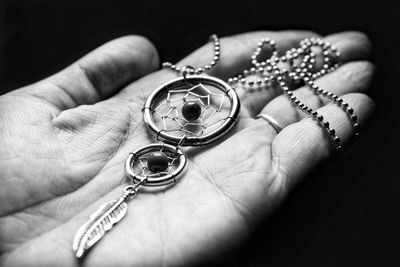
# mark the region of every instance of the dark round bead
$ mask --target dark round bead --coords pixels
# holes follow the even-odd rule
[[[198,102],[190,101],[184,104],[182,108],[182,114],[185,119],[189,121],[193,121],[198,119],[201,115],[202,109],[201,110],[201,106]]]
[[[155,172],[159,172],[163,171],[167,169],[169,164],[169,160],[167,156],[162,152],[158,151],[159,152],[154,152],[150,154],[147,160],[147,166],[150,171]]]

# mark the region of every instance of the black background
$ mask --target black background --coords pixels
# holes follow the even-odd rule
[[[0,9],[0,94],[38,80],[61,69],[104,42],[126,34],[140,34],[149,38],[157,47],[162,61],[176,61],[204,43],[210,34],[216,33],[222,36],[253,30],[308,29],[323,34],[344,30],[359,30],[368,34],[374,44],[373,62],[379,67],[370,93],[377,105],[376,114],[365,133],[360,145],[350,152],[343,153],[322,165],[301,184],[273,217],[265,221],[251,239],[233,253],[223,257],[222,263],[227,265],[248,266],[400,266],[398,241],[400,237],[399,224],[400,183],[398,174],[400,143],[398,139],[400,130],[398,106],[400,69],[399,64],[400,25],[399,10],[381,1],[375,3],[322,1],[313,3],[278,1],[186,1],[178,2],[149,0],[145,1],[70,1],[9,1]]]

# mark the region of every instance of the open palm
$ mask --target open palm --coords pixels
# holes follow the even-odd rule
[[[128,266],[188,264],[211,257],[245,238],[259,218],[270,212],[282,200],[288,189],[314,166],[334,152],[334,147],[321,128],[311,118],[304,118],[276,88],[248,95],[238,88],[243,103],[239,122],[231,133],[218,142],[203,148],[183,148],[189,159],[188,169],[180,181],[167,190],[159,192],[142,192],[129,203],[128,215],[94,246],[83,261],[77,261],[72,250],[72,239],[79,226],[102,204],[119,197],[127,183],[123,166],[128,153],[156,141],[147,132],[143,122],[141,110],[147,96],[161,84],[177,76],[169,70],[155,71],[159,63],[157,52],[146,39],[134,35],[114,40],[94,51],[58,74],[0,97],[0,248],[3,253],[1,261],[4,266],[71,266],[83,264],[89,266]],[[319,79],[318,84],[340,96],[352,106],[363,124],[373,109],[373,102],[361,92],[368,87],[373,67],[366,61],[369,51],[369,41],[362,33],[348,32],[325,37],[342,52],[344,64],[336,71]],[[316,35],[308,32],[286,31],[282,32],[254,32],[221,39],[221,63],[207,74],[226,79],[249,67],[251,54],[260,38],[269,37],[277,41],[278,50],[283,51],[296,46],[301,39]],[[307,88],[298,88],[296,93],[306,104],[318,110],[336,130],[345,144],[351,136],[351,124],[342,110],[315,95]],[[189,56],[178,65],[202,66],[210,60],[212,49],[209,43]],[[263,120],[254,120],[254,115],[261,112],[273,116],[285,129],[277,135],[276,131]]]

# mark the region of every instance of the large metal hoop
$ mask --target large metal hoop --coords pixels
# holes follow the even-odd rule
[[[182,173],[186,168],[188,160],[185,154],[177,147],[171,145],[165,144],[161,144],[157,143],[155,144],[151,144],[138,149],[132,153],[130,153],[126,160],[125,165],[125,169],[127,176],[133,179],[134,183],[138,183],[145,179],[147,180],[142,184],[145,186],[161,186],[170,184],[176,182],[178,175]],[[176,155],[178,161],[178,165],[176,169],[172,173],[160,176],[154,177],[145,177],[134,172],[133,169],[133,165],[139,158],[141,156],[147,153],[155,151],[162,151],[166,151],[172,154]]]
[[[214,131],[203,136],[197,137],[191,136],[187,138],[182,146],[199,146],[208,144],[216,140],[230,130],[236,122],[240,108],[240,103],[239,98],[235,90],[229,85],[223,81],[215,77],[198,75],[193,75],[191,76],[181,77],[163,84],[154,91],[146,100],[143,110],[144,121],[147,127],[154,136],[160,141],[176,145],[181,141],[182,137],[180,136],[175,136],[168,133],[164,130],[158,128],[153,119],[152,114],[153,113],[152,106],[154,100],[161,94],[171,89],[187,88],[188,82],[191,84],[202,84],[214,86],[223,92],[228,96],[231,106],[230,112],[222,125]]]

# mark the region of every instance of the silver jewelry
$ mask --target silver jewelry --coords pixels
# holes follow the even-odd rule
[[[220,44],[217,35],[212,35],[210,39],[214,42],[214,56],[211,63],[196,69],[190,66],[178,67],[168,62],[163,64],[164,68],[169,68],[178,73],[181,77],[163,84],[156,89],[147,99],[142,110],[144,122],[147,128],[159,142],[142,147],[129,154],[125,163],[125,171],[132,184],[127,186],[123,195],[116,200],[111,201],[100,207],[76,232],[73,243],[73,249],[77,258],[81,257],[117,223],[127,214],[127,202],[137,195],[140,186],[163,186],[175,183],[181,174],[185,171],[188,160],[186,154],[182,151],[182,147],[191,146],[203,146],[215,141],[229,131],[236,122],[240,108],[240,102],[235,90],[228,84],[217,78],[200,74],[210,69],[219,61]]]
[[[219,79],[210,76],[190,75],[192,76],[178,78],[162,85],[153,92],[146,101],[143,109],[144,115],[144,122],[151,133],[160,141],[168,143],[177,144],[181,141],[182,137],[172,133],[181,130],[187,134],[185,141],[181,146],[199,146],[206,145],[214,141],[226,133],[235,124],[240,108],[240,102],[238,96],[231,86]],[[160,104],[170,104],[174,109],[175,115],[163,118],[163,114],[159,114],[162,119],[177,119],[179,112],[176,107],[192,100],[185,99],[191,96],[198,98],[195,103],[201,106],[203,112],[213,109],[210,102],[213,98],[215,102],[220,95],[222,101],[225,99],[229,100],[231,107],[229,112],[226,117],[220,118],[224,120],[220,127],[213,131],[208,133],[202,132],[195,134],[187,129],[190,126],[199,126],[199,130],[203,130],[209,126],[203,117],[192,121],[183,119],[182,124],[178,124],[176,129],[167,129],[164,124],[158,126],[154,120],[153,113],[159,113],[160,107],[152,108],[156,99],[167,91],[167,99]],[[185,96],[179,101],[173,102],[171,94],[185,92]],[[221,101],[221,108],[219,105],[215,107],[215,114],[220,113],[223,104]],[[218,90],[214,93],[208,90],[208,86],[212,86]],[[196,90],[204,94],[199,97]],[[193,85],[188,89],[184,89],[189,85]]]
[[[228,79],[228,83],[232,85],[239,84],[250,92],[258,91],[269,88],[272,86],[278,86],[293,104],[300,110],[310,116],[322,127],[326,130],[336,146],[338,150],[341,148],[340,139],[336,134],[336,132],[324,118],[316,111],[302,103],[294,94],[292,90],[294,86],[303,83],[313,90],[316,94],[327,98],[343,109],[347,114],[352,123],[355,137],[359,137],[359,128],[358,119],[353,110],[343,99],[331,92],[320,88],[314,81],[318,78],[337,69],[340,64],[340,52],[330,44],[318,38],[307,38],[301,41],[299,49],[293,48],[287,51],[284,55],[279,57],[275,45],[275,41],[268,38],[261,40],[251,58],[251,62],[253,67],[232,78]],[[272,51],[272,57],[260,63],[257,59],[266,44],[270,46]],[[312,48],[320,48],[322,57],[323,63],[321,70],[317,70],[316,63],[316,53],[312,52]],[[248,80],[249,76],[258,76],[259,78],[255,80]],[[281,67],[286,65],[287,67]]]
[[[254,118],[259,119],[259,118],[263,119],[269,123],[276,131],[278,134],[281,130],[282,132],[282,128],[279,124],[274,118],[269,115],[265,114],[259,114]]]
[[[76,232],[73,242],[73,250],[79,259],[95,244],[117,223],[126,215],[128,207],[127,202],[136,196],[141,186],[165,186],[175,183],[185,170],[187,165],[188,159],[182,148],[189,146],[203,146],[215,141],[228,132],[237,121],[240,109],[240,103],[237,93],[232,86],[239,82],[251,91],[266,89],[275,84],[281,87],[284,93],[297,107],[317,120],[328,131],[339,149],[340,138],[335,135],[334,129],[329,128],[329,124],[315,111],[300,102],[289,88],[289,83],[298,83],[302,80],[317,93],[328,98],[343,108],[352,119],[354,128],[358,128],[357,119],[352,110],[341,98],[315,85],[314,80],[338,67],[339,52],[327,43],[319,39],[313,38],[303,40],[300,44],[300,48],[290,50],[283,56],[279,57],[275,47],[275,41],[267,38],[261,41],[251,59],[253,66],[250,70],[246,70],[240,75],[229,79],[227,84],[218,78],[202,75],[205,71],[209,70],[218,63],[220,54],[220,43],[217,35],[213,35],[209,38],[214,44],[214,56],[210,64],[197,68],[190,66],[179,67],[169,62],[164,63],[163,67],[176,71],[180,77],[161,85],[147,99],[143,108],[143,117],[146,127],[159,142],[138,149],[128,155],[125,164],[125,169],[127,176],[131,181],[120,197],[101,206]],[[315,67],[315,55],[310,49],[315,46],[321,47],[325,65],[318,72]],[[272,56],[264,62],[258,62],[257,58],[266,44],[272,47]],[[272,117],[263,114],[257,116],[268,121],[278,133],[282,129]],[[256,81],[248,81],[247,77],[257,75],[263,78]],[[282,69],[278,63],[288,64],[288,69]]]

